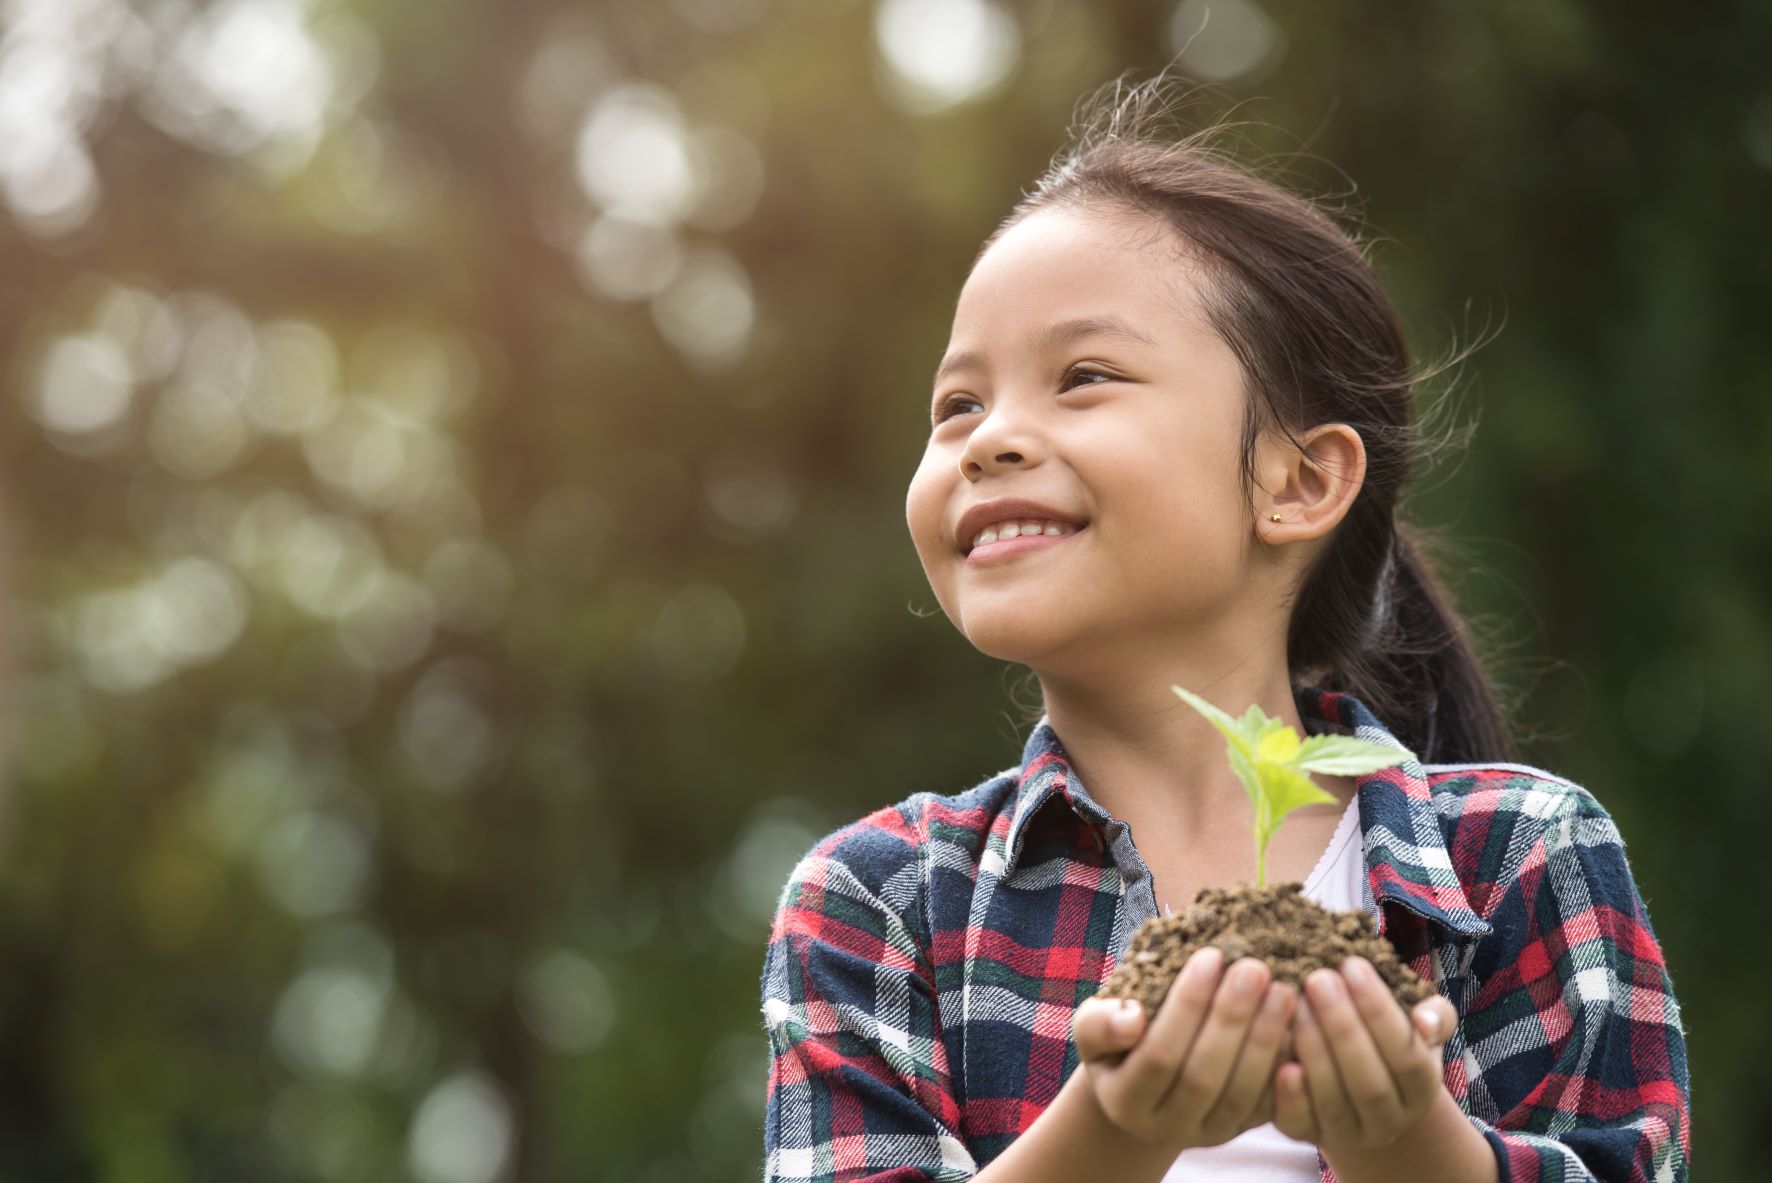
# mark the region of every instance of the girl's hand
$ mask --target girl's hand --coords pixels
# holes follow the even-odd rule
[[[1079,1052],[1096,1103],[1108,1120],[1140,1143],[1176,1153],[1192,1147],[1215,1145],[1273,1119],[1273,1079],[1298,993],[1289,983],[1269,984],[1269,969],[1258,958],[1244,957],[1224,973],[1220,950],[1209,947],[1195,951],[1171,986],[1149,1030],[1139,1005],[1091,998],[1078,1008],[1073,1024]],[[1124,1014],[1124,1026],[1113,1022]]]
[[[1326,1152],[1336,1149],[1367,1149],[1388,1145],[1422,1119],[1443,1089],[1440,1048],[1454,1029],[1457,1014],[1449,1001],[1440,996],[1422,1002],[1407,1016],[1368,960],[1350,956],[1339,973],[1323,968],[1308,975],[1292,1028],[1298,1062],[1283,1064],[1275,1075],[1275,1126],[1290,1137],[1314,1143]]]

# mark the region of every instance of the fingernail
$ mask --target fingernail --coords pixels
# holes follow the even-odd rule
[[[1424,1026],[1427,1038],[1431,1040],[1439,1040],[1441,1023],[1437,1009],[1429,1007],[1419,1012],[1424,1021]]]
[[[1134,1000],[1122,999],[1110,1019],[1113,1028],[1119,1033],[1128,1033],[1135,1030],[1140,1019],[1141,1005]]]
[[[1343,971],[1351,981],[1363,986],[1367,986],[1374,983],[1376,976],[1374,968],[1362,958],[1356,957],[1349,957],[1344,962],[1342,966]]]
[[[1222,955],[1216,946],[1207,946],[1193,952],[1183,969],[1197,977],[1209,975],[1217,971]]]

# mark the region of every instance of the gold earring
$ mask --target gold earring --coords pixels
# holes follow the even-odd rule
[[[1281,519],[1281,515],[1277,514],[1271,515],[1271,520],[1278,523]]]

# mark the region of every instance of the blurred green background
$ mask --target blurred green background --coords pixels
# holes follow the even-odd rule
[[[757,1178],[767,1057],[757,985],[775,893],[817,836],[914,790],[959,791],[1020,758],[1021,672],[974,653],[935,609],[903,525],[903,493],[925,439],[927,389],[972,252],[1059,147],[1077,99],[1123,71],[1142,79],[1169,60],[1217,89],[1199,110],[1271,123],[1249,137],[1371,223],[1375,258],[1424,358],[1490,333],[1455,392],[1475,440],[1427,479],[1408,516],[1452,531],[1469,555],[1445,575],[1498,646],[1497,673],[1529,739],[1523,758],[1587,784],[1617,817],[1688,1022],[1700,1177],[1747,1178],[1772,1107],[1753,1082],[1768,1053],[1764,942],[1749,905],[1768,816],[1764,754],[1772,502],[1772,7],[1518,0],[1366,3],[1034,0],[219,0],[7,0],[0,9],[0,423],[12,607],[7,776],[0,800],[0,1177],[10,1180],[615,1181],[669,1183]]]

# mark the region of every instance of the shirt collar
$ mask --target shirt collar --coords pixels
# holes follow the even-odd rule
[[[1373,901],[1390,900],[1410,911],[1472,938],[1493,931],[1475,912],[1454,871],[1423,766],[1413,756],[1403,763],[1355,777],[1365,865]],[[1013,875],[1035,818],[1055,799],[1062,799],[1080,819],[1100,827],[1116,821],[1091,798],[1072,769],[1048,717],[1043,715],[1025,743],[1012,819],[1005,842],[1004,877]],[[1403,746],[1360,699],[1349,693],[1295,685],[1293,691],[1307,735],[1330,733],[1349,735],[1403,750]]]

